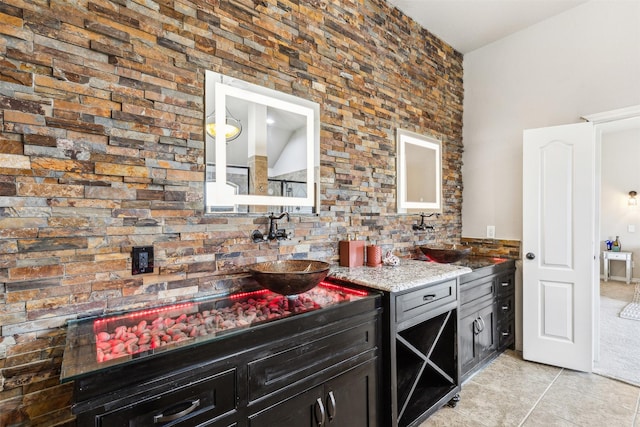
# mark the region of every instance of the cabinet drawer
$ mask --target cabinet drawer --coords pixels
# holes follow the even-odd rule
[[[502,297],[498,301],[498,306],[499,318],[502,319],[511,317],[514,313],[515,309],[515,296],[512,292],[512,294]]]
[[[495,278],[497,291],[497,296],[503,296],[514,292],[515,286],[515,279],[514,274],[510,273],[508,274],[504,274],[499,276]]]
[[[297,343],[283,351],[249,362],[248,367],[249,400],[253,401],[272,392],[278,391],[298,381],[305,380],[340,363],[375,348],[376,328],[374,323],[368,322],[315,340]]]
[[[510,321],[500,324],[498,331],[498,345],[501,350],[511,345],[515,342],[514,325],[514,321]]]
[[[235,370],[230,370],[225,372],[203,377],[193,377],[194,381],[182,386],[157,395],[145,397],[139,402],[110,413],[98,416],[97,425],[102,427],[123,426],[135,427],[140,426],[159,426],[169,424],[173,426],[192,426],[221,415],[235,408],[236,387]]]
[[[612,252],[607,252],[604,257],[605,259],[614,260],[627,260],[632,255],[628,252],[616,252],[610,251]]]
[[[432,286],[426,287],[406,294],[400,295],[396,298],[396,321],[401,322],[419,316],[424,313],[442,305],[455,301],[457,297],[456,292],[457,287],[455,279]]]
[[[460,294],[460,304],[464,305],[477,300],[488,296],[491,297],[495,296],[494,292],[495,280],[487,277],[461,285]]]

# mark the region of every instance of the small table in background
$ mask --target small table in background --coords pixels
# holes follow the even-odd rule
[[[604,281],[608,281],[610,274],[610,267],[609,263],[611,260],[616,261],[625,261],[626,265],[626,282],[628,285],[631,281],[632,273],[632,252],[625,252],[603,251],[604,271]]]

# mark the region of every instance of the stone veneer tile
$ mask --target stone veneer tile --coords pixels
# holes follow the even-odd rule
[[[0,36],[0,78],[4,90],[0,96],[0,374],[5,379],[5,352],[15,347],[13,379],[0,386],[0,424],[64,424],[70,420],[70,387],[55,385],[62,343],[53,343],[45,336],[52,331],[63,331],[67,318],[159,304],[243,286],[243,266],[258,261],[285,258],[315,258],[338,262],[337,242],[352,233],[370,239],[404,258],[412,256],[418,244],[460,240],[463,79],[462,56],[383,1],[353,2],[326,0],[320,5],[294,2],[193,4],[188,2],[125,4],[121,2],[36,2],[26,7],[0,4],[3,26]],[[295,216],[283,227],[294,234],[291,241],[254,244],[249,237],[254,229],[266,230],[266,215],[203,216],[204,159],[203,102],[205,68],[214,70],[318,102],[321,106],[320,210],[317,215]],[[435,233],[414,233],[410,227],[419,217],[395,214],[395,132],[398,127],[442,138],[445,148],[443,162],[445,213],[433,222]],[[151,275],[131,276],[131,247],[154,245],[157,267]],[[40,361],[24,343],[42,346]]]

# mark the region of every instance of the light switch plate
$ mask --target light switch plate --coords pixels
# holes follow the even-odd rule
[[[142,274],[149,273],[153,272],[154,268],[154,253],[153,246],[147,246],[143,247],[134,247],[132,250],[132,275]]]
[[[635,225],[630,224],[629,226],[628,224],[628,232],[632,233],[635,232]]]

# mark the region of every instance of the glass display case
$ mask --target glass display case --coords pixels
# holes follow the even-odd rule
[[[68,381],[85,374],[112,367],[181,347],[198,345],[284,318],[299,316],[329,307],[364,298],[370,293],[365,290],[353,289],[325,282],[309,291],[295,296],[283,296],[264,289],[260,289],[197,300],[178,303],[172,305],[70,321],[68,325],[67,340],[61,374],[62,381]]]

